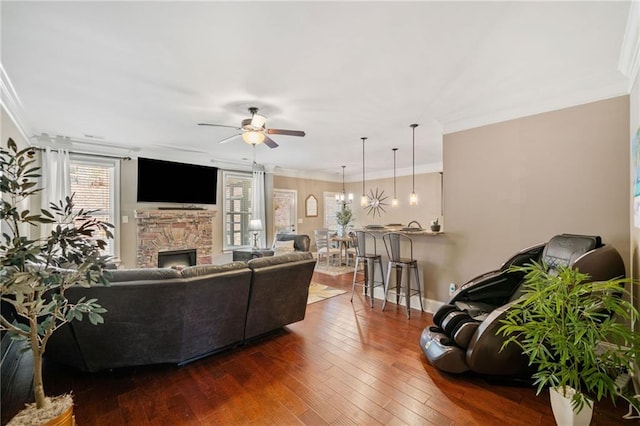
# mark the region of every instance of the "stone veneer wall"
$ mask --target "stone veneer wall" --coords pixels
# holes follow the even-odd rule
[[[158,251],[196,249],[197,255],[196,264],[212,264],[213,238],[213,219],[217,212],[213,210],[135,210],[137,236],[137,252],[136,261],[137,267],[144,268],[158,267]]]

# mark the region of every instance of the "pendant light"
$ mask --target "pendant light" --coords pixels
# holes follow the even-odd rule
[[[365,207],[369,204],[369,200],[366,194],[365,189],[365,142],[367,138],[368,137],[362,137],[363,155],[363,170],[362,189],[362,193],[360,201],[361,206]]]
[[[399,204],[399,202],[396,195],[396,155],[398,148],[392,148],[393,154],[394,163],[393,170],[393,193],[392,204],[391,202],[392,207],[397,207]]]
[[[341,205],[343,209],[347,206],[351,204],[353,200],[353,193],[346,194],[345,189],[345,165],[342,165],[342,191],[340,194],[336,194],[335,196],[336,200],[337,203]]]
[[[413,132],[413,137],[412,150],[413,148],[412,157],[412,193],[410,194],[410,198],[409,205],[418,205],[418,200],[417,195],[415,191],[415,128],[418,127],[418,124],[411,124],[410,126]]]

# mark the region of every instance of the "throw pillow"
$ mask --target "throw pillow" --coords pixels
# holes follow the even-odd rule
[[[292,240],[288,241],[275,241],[274,246],[274,255],[279,255],[294,252],[294,242],[295,241]]]

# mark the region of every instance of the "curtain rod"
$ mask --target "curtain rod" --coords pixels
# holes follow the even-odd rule
[[[68,150],[69,154],[76,154],[90,156],[94,157],[107,158],[118,159],[122,160],[127,161],[131,160],[132,158],[128,156],[119,156],[103,154],[91,153],[78,151]],[[33,146],[33,148],[39,151],[44,151],[47,149],[41,147]],[[60,148],[49,148],[51,151],[58,152]]]

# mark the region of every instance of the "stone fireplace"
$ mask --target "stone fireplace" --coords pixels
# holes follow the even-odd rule
[[[158,267],[158,252],[182,250],[196,250],[196,264],[212,264],[213,240],[213,219],[217,212],[213,210],[135,210],[137,241],[137,252],[136,261],[137,267],[144,268]]]

